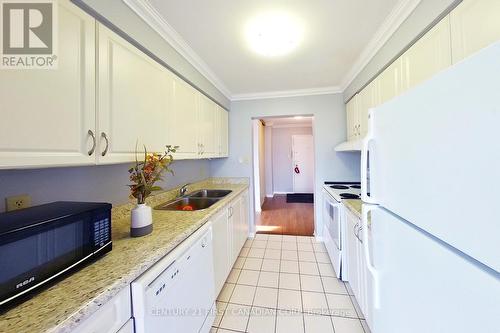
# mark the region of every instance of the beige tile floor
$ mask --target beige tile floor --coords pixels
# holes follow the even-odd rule
[[[314,237],[270,235],[259,234],[253,239],[249,239],[245,244],[217,300],[217,316],[211,333],[231,333],[238,332],[261,333],[370,333],[348,284],[337,279],[323,244],[315,241]]]

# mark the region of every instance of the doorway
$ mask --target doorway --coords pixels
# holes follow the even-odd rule
[[[313,117],[307,116],[291,116],[289,117],[264,117],[253,120],[253,171],[255,224],[257,233],[310,236],[314,235],[314,172],[315,168],[313,126]]]

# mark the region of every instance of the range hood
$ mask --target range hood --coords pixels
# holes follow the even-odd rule
[[[356,140],[346,141],[338,145],[334,148],[336,152],[360,152],[362,147],[362,139],[358,139]]]

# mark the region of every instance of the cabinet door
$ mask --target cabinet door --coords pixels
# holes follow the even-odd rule
[[[214,270],[215,294],[218,295],[222,288],[231,268],[230,261],[230,254],[228,250],[230,247],[230,232],[227,209],[223,209],[220,213],[215,216],[212,221],[213,243]]]
[[[136,148],[142,153],[144,144],[149,151],[163,152],[168,143],[168,119],[169,103],[172,93],[172,75],[162,66],[110,30],[99,24],[99,105],[98,109],[99,149],[98,159],[99,163],[115,163],[131,161],[135,159]]]
[[[347,231],[346,229],[347,249],[347,261],[348,281],[356,297],[360,296],[359,295],[359,269],[358,262],[359,252],[358,241],[355,234],[359,225],[359,220],[351,214],[346,210],[346,223]]]
[[[229,151],[229,144],[228,140],[229,136],[229,112],[220,107],[218,107],[219,112],[220,116],[220,134],[220,157],[228,157]]]
[[[198,92],[198,127],[200,150],[201,157],[208,158],[216,156],[216,152],[218,152],[218,148],[216,144],[216,126],[218,114],[217,111],[216,104],[209,99],[205,96]]]
[[[176,77],[174,78],[173,103],[172,111],[170,115],[169,126],[170,139],[169,140],[170,144],[180,146],[179,150],[174,156],[178,159],[188,159],[199,158],[200,152],[198,132],[197,96],[197,91],[185,82]]]
[[[246,191],[242,194],[241,199],[241,208],[242,216],[241,214],[242,235],[242,242],[241,246],[242,248],[247,239],[249,235],[249,196],[248,191]]]
[[[230,218],[232,225],[232,247],[230,252],[231,254],[231,267],[237,257],[240,251],[243,246],[244,242],[242,226],[242,212],[241,203],[242,201],[240,196],[231,203],[230,208]]]
[[[500,40],[500,22],[499,18],[500,8],[500,1],[496,0],[465,0],[455,8],[450,14],[453,63],[457,62],[487,46],[499,40]]]
[[[353,140],[357,138],[357,132],[358,108],[358,101],[359,97],[360,96],[356,95],[347,103],[346,108],[346,115],[347,133],[347,137],[348,141]]]
[[[374,80],[366,86],[359,94],[357,113],[357,130],[358,136],[362,138],[366,135],[368,128],[368,110],[376,106],[378,101],[378,91],[379,87],[378,80]]]
[[[58,23],[57,27],[58,41],[58,68],[51,70],[40,69],[26,70],[2,70],[0,77],[0,98],[2,119],[0,123],[0,169],[95,164],[95,153],[89,154],[93,145],[92,137],[95,133],[95,20],[80,9],[68,1],[58,1]]]
[[[446,16],[419,40],[402,56],[403,68],[403,79],[402,90],[409,89],[430,78],[435,74],[451,65],[451,48],[450,25],[449,16]]]
[[[400,57],[387,68],[379,75],[379,81],[378,79],[379,86],[377,99],[381,104],[387,101],[400,94],[401,90],[402,72],[402,61]]]

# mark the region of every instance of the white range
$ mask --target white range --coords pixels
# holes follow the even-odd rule
[[[343,274],[343,265],[347,260],[345,248],[346,248],[344,210],[344,206],[341,201],[344,199],[360,199],[361,189],[360,183],[352,182],[325,182],[323,189],[323,221],[323,240],[335,270],[337,278],[344,279],[346,274]]]

